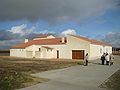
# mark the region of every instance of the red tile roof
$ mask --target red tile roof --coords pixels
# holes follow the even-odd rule
[[[69,34],[71,36],[84,40],[90,42],[90,39],[89,39],[85,37],[73,35]]]
[[[54,38],[52,39],[47,39],[35,40],[31,40],[25,43],[24,43],[17,45],[11,47],[13,48],[25,48],[32,45],[53,45],[62,44],[66,44],[61,42],[61,38]]]
[[[62,38],[51,38],[53,39],[47,39],[35,40],[31,40],[28,42],[17,45],[11,47],[13,48],[25,48],[32,45],[53,45],[64,44],[66,44],[61,42]],[[73,35],[69,35],[83,40],[84,40],[89,42],[93,44],[103,45],[108,46],[112,46],[112,45],[104,42],[95,40],[89,39],[85,37],[77,36]],[[66,38],[65,37],[65,39],[66,39]]]
[[[82,39],[83,40],[87,41],[93,44],[103,45],[108,46],[112,46],[112,45],[101,41],[89,39],[89,38],[79,36],[73,35],[69,35],[71,36]]]
[[[49,49],[53,49],[53,48],[46,46],[41,46],[44,48]]]

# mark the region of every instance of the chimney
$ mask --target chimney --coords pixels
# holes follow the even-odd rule
[[[62,37],[62,43],[65,43],[65,37]]]
[[[25,39],[24,43],[27,43],[28,41],[28,39]]]

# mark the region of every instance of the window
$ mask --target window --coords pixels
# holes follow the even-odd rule
[[[65,38],[65,43],[67,43],[67,40]]]
[[[41,51],[41,48],[39,48],[39,51]]]

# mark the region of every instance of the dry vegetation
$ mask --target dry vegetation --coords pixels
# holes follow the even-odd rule
[[[120,90],[120,70],[119,70],[116,72],[103,83],[99,86],[102,88],[105,88],[107,90]],[[119,55],[116,55],[115,57],[114,55],[116,62],[114,63],[119,64],[120,64],[120,56]]]
[[[102,88],[106,88],[106,90],[120,90],[120,70],[119,70],[109,78],[108,79],[107,81],[103,83],[100,87]]]
[[[45,71],[56,69],[64,68],[69,67],[75,65],[81,64],[84,62],[76,61],[78,62],[72,61],[66,61],[62,60],[64,61],[58,60],[45,60],[31,59],[17,58],[6,56],[0,56],[0,90],[12,90],[16,88],[19,88],[32,85],[38,83],[46,81],[48,81],[47,79],[39,78],[39,79],[35,77],[30,76],[31,73],[35,73]]]

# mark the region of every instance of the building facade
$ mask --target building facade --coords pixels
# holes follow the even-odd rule
[[[98,59],[102,54],[107,52],[107,53],[111,54],[112,52],[112,47],[111,45],[100,41],[94,40],[89,39],[84,37],[72,35],[68,35],[65,37],[61,38],[57,38],[51,35],[47,36],[38,36],[31,40],[30,41],[26,39],[25,42],[19,45],[12,46],[12,48],[10,50],[10,56],[20,57],[29,58],[52,58],[69,59],[81,59],[83,60],[86,53],[90,54],[89,55],[89,60]]]

